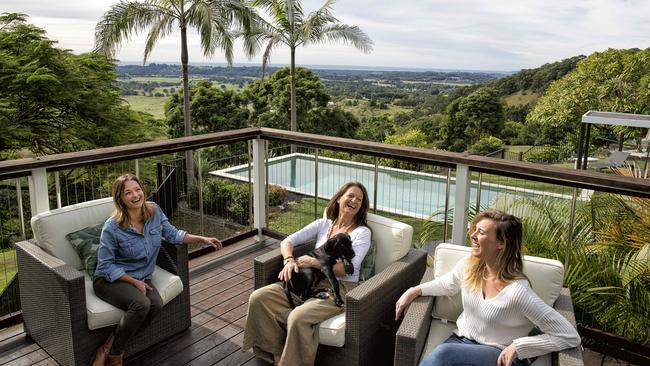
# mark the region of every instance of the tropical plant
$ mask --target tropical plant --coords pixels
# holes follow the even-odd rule
[[[110,57],[114,56],[122,41],[129,39],[133,34],[150,28],[145,46],[143,63],[145,63],[157,42],[162,38],[171,34],[175,28],[180,29],[181,43],[181,61],[184,103],[184,127],[186,136],[191,135],[188,59],[187,36],[188,27],[198,29],[201,39],[201,48],[205,57],[210,57],[219,49],[223,50],[227,62],[232,65],[233,57],[233,44],[235,36],[234,25],[249,30],[251,22],[258,17],[242,0],[156,0],[128,1],[122,0],[106,12],[95,28],[95,50]],[[191,180],[191,150],[186,157],[188,168],[188,179]],[[248,54],[252,57],[252,48],[244,46]],[[245,39],[245,46],[249,44]]]
[[[291,131],[297,131],[296,96],[296,78],[295,53],[298,46],[305,46],[312,44],[341,41],[345,42],[366,53],[371,51],[373,47],[373,41],[358,27],[340,23],[332,13],[335,0],[327,0],[320,9],[305,15],[301,2],[296,0],[254,0],[251,6],[264,8],[271,15],[271,22],[259,22],[258,27],[250,33],[251,43],[257,51],[261,42],[266,42],[262,62],[263,74],[268,64],[272,51],[282,45],[288,46],[291,54],[290,68],[291,78],[290,95],[291,117]]]
[[[565,275],[565,283],[571,290],[578,317],[578,323],[613,333],[641,343],[647,343],[650,339],[648,332],[650,319],[650,200],[612,194],[599,193],[593,195],[588,202],[578,203],[575,211],[569,259]],[[569,234],[569,223],[570,201],[544,197],[540,198],[523,198],[508,206],[508,211],[522,218],[524,225],[524,240],[528,253],[553,258],[564,261]]]

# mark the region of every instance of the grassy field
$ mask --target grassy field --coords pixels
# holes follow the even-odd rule
[[[131,106],[134,110],[139,111],[146,112],[152,114],[156,118],[160,119],[164,118],[164,105],[168,98],[166,97],[159,97],[137,96],[125,96],[124,98]]]
[[[519,91],[519,92],[510,95],[504,98],[504,102],[509,106],[514,106],[525,105],[529,104],[539,98],[540,95],[536,93],[528,91],[524,92]]]
[[[1,251],[0,252],[0,293],[3,291],[11,279],[13,278],[17,271],[16,258],[14,249],[6,249]]]
[[[369,102],[364,100],[360,100],[356,106],[343,105],[343,103],[340,103],[339,106],[346,111],[352,113],[355,117],[360,118],[374,116],[386,115],[392,117],[400,113],[405,113],[410,112],[412,108],[397,106],[391,104],[387,104],[387,109],[380,109],[377,107],[373,108],[369,106]]]

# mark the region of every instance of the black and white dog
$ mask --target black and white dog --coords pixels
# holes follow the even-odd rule
[[[299,297],[304,301],[312,297],[324,299],[328,297],[327,289],[323,288],[316,288],[322,279],[327,278],[330,283],[335,295],[335,304],[339,307],[343,305],[343,301],[341,297],[339,283],[333,271],[333,266],[339,259],[343,261],[345,265],[345,270],[347,274],[352,274],[354,270],[351,260],[355,255],[350,236],[346,233],[339,233],[330,239],[322,246],[309,252],[306,255],[316,258],[320,264],[321,270],[312,267],[306,268],[300,268],[298,273],[293,273],[290,280],[285,280],[283,285],[285,293],[291,307],[295,309],[295,304],[292,298],[291,292]]]

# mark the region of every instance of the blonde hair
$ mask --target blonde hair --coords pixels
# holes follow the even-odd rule
[[[115,210],[113,216],[117,224],[121,227],[125,229],[127,228],[130,220],[127,208],[121,198],[124,191],[124,186],[127,181],[135,181],[143,191],[144,199],[146,199],[147,194],[142,184],[137,176],[128,173],[120,176],[115,180],[112,186],[112,194]],[[155,212],[153,205],[146,201],[141,207],[140,211],[140,215],[144,222],[150,219],[154,216]]]
[[[522,239],[523,233],[521,221],[516,217],[498,210],[486,210],[475,217],[472,222],[470,228],[470,234],[476,230],[476,226],[481,220],[488,219],[494,222],[496,227],[496,239],[504,244],[504,249],[499,251],[497,258],[496,279],[503,283],[508,284],[515,280],[524,279],[528,280],[523,271]],[[485,262],[481,259],[472,256],[469,260],[469,264],[466,277],[463,284],[473,291],[481,291],[484,279],[486,268]]]
[[[357,187],[363,192],[363,198],[360,209],[354,217],[355,227],[363,226],[367,226],[367,213],[369,209],[369,200],[366,188],[360,182],[347,182],[331,197],[326,210],[326,214],[327,218],[333,221],[337,219],[340,206],[338,202],[339,198],[344,195],[347,190],[351,187]]]

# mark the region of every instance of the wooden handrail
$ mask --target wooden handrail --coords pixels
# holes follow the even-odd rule
[[[448,167],[463,164],[469,166],[470,170],[480,172],[567,186],[640,197],[650,198],[650,180],[602,173],[588,170],[578,170],[528,162],[497,159],[465,153],[458,153],[441,150],[392,145],[381,143],[295,132],[274,129],[262,128],[261,133],[262,138],[272,140],[306,145],[318,148],[324,148],[411,161]]]
[[[458,164],[467,165],[473,171],[587,189],[640,197],[650,198],[650,180],[600,173],[595,171],[571,169],[526,162],[497,159],[463,153],[457,153],[441,150],[392,145],[382,143],[265,128],[245,128],[236,130],[186,137],[76,152],[0,162],[0,179],[29,175],[30,169],[43,168],[52,171],[92,164],[98,164],[165,154],[247,140],[259,137],[265,139],[334,150],[391,158],[447,167],[454,167]]]
[[[21,159],[11,160],[0,162],[0,179],[29,175],[30,170],[38,168],[45,168],[49,171],[54,171],[62,169],[94,164],[99,164],[147,157],[178,152],[223,144],[249,140],[260,135],[259,127],[235,130],[155,141],[104,148]]]

